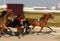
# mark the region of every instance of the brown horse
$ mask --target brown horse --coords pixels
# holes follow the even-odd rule
[[[8,27],[10,26],[7,26],[10,22],[8,18],[10,15],[12,18],[11,13],[7,13],[7,11],[2,11],[2,13],[0,17],[0,37],[2,32],[3,34],[4,30],[8,29],[6,30],[10,30],[13,31]],[[24,18],[24,16],[22,15],[18,15],[15,19],[15,26],[17,29],[17,31],[20,35],[22,30],[21,27],[20,22],[22,22]],[[19,36],[18,36],[19,38],[21,37]],[[12,25],[13,25],[13,24],[12,23]]]
[[[48,13],[46,14],[45,14],[40,18],[38,19],[41,21],[39,21],[36,19],[30,19],[30,23],[33,27],[32,30],[34,30],[35,26],[40,26],[41,28],[39,32],[41,32],[43,28],[47,25],[47,23],[50,18],[53,19],[54,19],[54,15],[53,17],[52,14]],[[49,26],[48,28],[51,30],[52,30]]]
[[[22,26],[23,24],[21,26],[21,22],[22,24],[24,20],[25,17],[22,15],[18,15],[16,19],[16,26],[15,27],[17,28],[17,32],[20,34],[19,36],[18,34],[18,38],[20,38],[20,35],[22,35],[23,31],[22,30]]]
[[[24,24],[20,24],[24,21],[24,16],[22,15],[18,15],[15,19],[14,17],[14,21],[12,23],[12,19],[8,19],[10,20],[6,22],[8,22],[7,27],[15,27],[17,29],[18,35],[18,37],[19,39],[21,34],[22,36],[22,25]]]
[[[10,15],[6,12],[8,11],[2,11],[2,12],[0,16],[0,35],[1,37],[1,33],[5,32],[3,31],[7,29],[8,31],[8,29],[11,30],[10,28],[6,27],[8,15]]]

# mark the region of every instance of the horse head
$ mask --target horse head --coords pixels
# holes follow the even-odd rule
[[[54,19],[54,16],[52,14],[48,13],[45,14],[39,19],[42,20]]]
[[[54,16],[52,14],[48,13],[49,17],[49,18],[54,19]]]
[[[20,15],[16,17],[18,18],[17,19],[21,22],[23,22],[25,18],[21,15]]]

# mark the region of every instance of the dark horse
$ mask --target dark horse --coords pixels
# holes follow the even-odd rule
[[[38,19],[41,21],[39,21],[36,19],[32,19],[31,18],[30,23],[33,27],[32,30],[34,30],[35,26],[40,26],[41,28],[39,32],[41,32],[44,27],[46,27],[47,23],[50,18],[53,19],[54,19],[54,16],[51,15],[53,14],[48,13],[44,14],[41,18]],[[49,26],[48,28],[51,30],[52,30]]]
[[[21,17],[17,17],[13,19],[13,21],[11,20],[8,21],[9,22],[9,24],[7,24],[7,27],[14,27],[14,28],[17,28],[17,32],[19,32],[20,34],[28,34],[30,30],[31,30],[29,26],[30,26],[29,20],[30,20],[30,18],[21,18]],[[17,27],[17,26],[19,26]],[[19,30],[19,29],[21,29]],[[20,30],[21,30],[21,31]]]
[[[15,19],[14,17],[14,22],[12,24],[11,21],[7,18],[12,15],[10,14],[12,13],[7,13],[7,11],[2,11],[2,13],[0,17],[0,37],[2,32],[3,34],[4,31],[10,29],[8,30],[13,31],[8,27],[13,27],[17,28],[18,35],[19,34],[21,34],[22,30],[21,25],[23,25],[19,22],[23,22],[24,17],[22,16],[24,15],[18,15]],[[20,38],[20,35],[17,36]]]
[[[9,27],[13,27],[17,29],[18,34],[18,38],[20,38],[20,35],[23,35],[23,27],[24,29],[23,25],[24,17],[23,15],[19,15],[15,18],[9,19],[7,22],[8,24],[5,26]],[[13,21],[11,20],[13,19]]]

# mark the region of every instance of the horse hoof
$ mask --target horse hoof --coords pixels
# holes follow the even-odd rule
[[[56,31],[52,31],[55,33],[56,33]]]
[[[0,37],[1,37],[1,36],[0,35]]]
[[[17,37],[20,39],[22,37]]]
[[[36,32],[39,33],[41,33],[41,31]]]
[[[39,35],[39,33],[35,34],[38,35]]]

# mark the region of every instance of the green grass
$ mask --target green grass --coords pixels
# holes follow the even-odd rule
[[[47,25],[49,26],[53,26],[60,27],[60,13],[52,13],[54,12],[50,13],[54,16],[54,19],[51,19],[49,20]],[[28,18],[39,18],[44,14],[40,13],[34,13],[24,12],[25,17]]]

